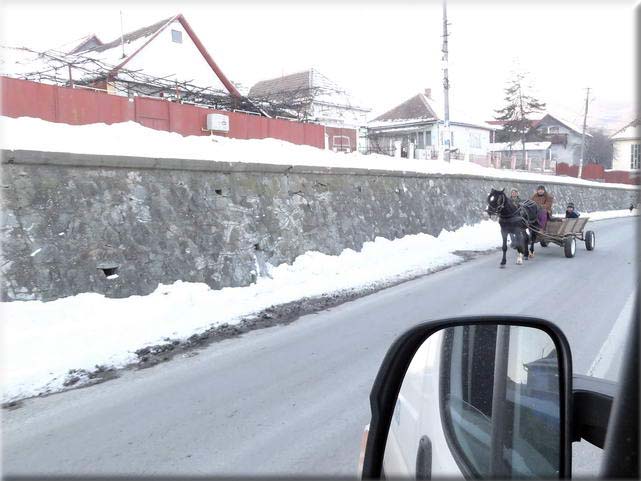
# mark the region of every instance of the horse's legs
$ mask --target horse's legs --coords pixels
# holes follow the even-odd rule
[[[534,253],[534,247],[536,240],[536,232],[533,232],[535,231],[531,229],[530,242],[530,253],[533,257]]]
[[[526,227],[522,230],[522,234],[523,238],[522,243],[525,261],[529,259],[528,250],[528,246],[529,238]]]
[[[507,230],[503,228],[501,229],[502,239],[502,260],[500,264],[501,266],[505,266],[506,262],[507,242]]]

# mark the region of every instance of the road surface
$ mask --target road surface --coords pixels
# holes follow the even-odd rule
[[[395,337],[419,321],[460,315],[503,314],[539,316],[557,323],[566,333],[573,351],[575,372],[584,373],[595,369],[615,380],[617,368],[611,357],[620,351],[621,338],[608,338],[617,321],[627,323],[626,312],[636,286],[636,219],[608,220],[592,224],[597,236],[597,250],[588,253],[580,243],[575,259],[566,259],[560,247],[538,248],[536,258],[522,266],[515,265],[513,250],[506,269],[499,270],[500,253],[494,253],[303,318],[287,326],[265,329],[209,346],[196,356],[179,358],[145,370],[125,372],[122,377],[104,384],[28,401],[21,408],[3,411],[2,448],[4,474],[161,475],[277,475],[282,474],[355,475],[362,428],[369,420],[368,394],[382,357]],[[575,463],[580,473],[595,473],[599,450],[578,449]]]

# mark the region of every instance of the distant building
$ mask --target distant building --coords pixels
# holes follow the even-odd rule
[[[581,153],[582,129],[555,114],[549,113],[535,115],[530,121],[530,127],[526,135],[526,144],[545,142],[549,142],[549,167],[552,171],[556,163],[565,163],[569,165],[578,165]],[[492,120],[487,122],[497,128],[495,142],[502,143],[509,141],[503,129],[504,121]],[[528,170],[522,154],[517,154],[516,168]],[[591,134],[586,133],[586,138],[592,137]],[[533,166],[531,170],[541,170]]]
[[[273,116],[293,119],[320,124],[326,126],[326,148],[336,151],[350,152],[364,149],[364,137],[358,134],[366,126],[369,109],[354,99],[352,95],[333,81],[315,69],[304,71],[258,82],[250,88],[248,96],[251,101]]]
[[[368,123],[368,151],[402,158],[419,159],[436,159],[442,156],[443,116],[440,108],[432,98],[430,89],[426,89],[423,93],[419,93]],[[486,166],[490,165],[489,145],[491,141],[491,133],[497,128],[483,121],[474,121],[454,112],[450,117],[450,132],[451,158],[470,161]]]
[[[611,137],[614,149],[613,156],[613,170],[626,171],[637,171],[641,168],[640,164],[641,146],[641,119],[637,118],[618,131]]]
[[[569,165],[578,165],[580,160],[582,139],[582,129],[568,121],[559,117],[555,114],[546,113],[541,119],[534,122],[531,131],[528,133],[527,140],[531,140],[546,141],[551,143],[551,162],[555,164],[563,162]],[[586,132],[586,138],[593,137]]]

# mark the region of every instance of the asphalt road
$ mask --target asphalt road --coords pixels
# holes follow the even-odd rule
[[[192,357],[185,357],[145,370],[127,372],[120,378],[100,385],[27,401],[20,409],[2,411],[3,474],[162,475],[261,475],[270,474],[355,475],[362,428],[369,420],[368,393],[383,356],[394,337],[420,321],[459,315],[507,314],[540,316],[556,323],[567,333],[573,351],[575,372],[586,373],[595,367],[614,380],[618,371],[610,353],[620,353],[621,337],[607,339],[618,318],[623,318],[637,284],[636,219],[618,219],[591,224],[597,235],[597,250],[588,252],[579,244],[575,259],[566,259],[559,247],[538,248],[536,258],[522,266],[514,265],[514,251],[510,251],[507,269],[499,270],[500,253],[489,254],[463,264],[303,318],[287,326],[271,328],[212,345]],[[582,473],[596,472],[597,457],[590,450],[577,450],[577,463]]]

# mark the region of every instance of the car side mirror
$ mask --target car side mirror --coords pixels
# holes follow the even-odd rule
[[[422,479],[451,477],[494,478],[565,478],[571,475],[572,370],[570,349],[564,334],[553,324],[540,319],[505,317],[476,317],[433,322],[422,324],[405,333],[393,344],[383,361],[370,396],[372,413],[362,466],[362,478],[407,477]]]

